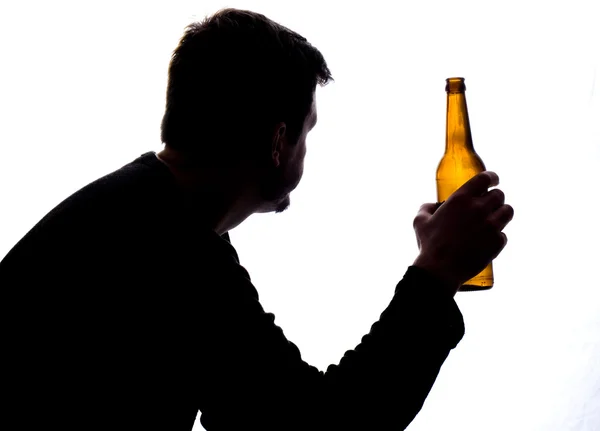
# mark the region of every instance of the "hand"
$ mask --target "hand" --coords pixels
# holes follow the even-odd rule
[[[441,205],[430,203],[423,204],[413,222],[420,253],[413,265],[429,271],[454,289],[453,295],[462,284],[482,271],[502,250],[506,245],[508,239],[502,231],[513,218],[514,210],[510,205],[504,204],[505,196],[501,189],[487,190],[499,184],[499,179],[496,173],[489,171],[484,171],[473,177],[455,192]]]

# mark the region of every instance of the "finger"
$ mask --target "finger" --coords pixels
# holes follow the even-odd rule
[[[497,255],[495,256],[499,255],[502,250],[506,247],[508,239],[506,234],[502,232],[500,232],[501,240],[501,245]]]
[[[492,260],[498,257],[498,256],[506,246],[507,242],[507,237],[505,233],[501,232],[500,231],[498,238],[497,250],[494,254],[492,258]]]
[[[482,196],[481,203],[485,209],[491,212],[495,211],[503,205],[505,201],[505,195],[503,191],[499,189],[493,189]]]
[[[473,177],[464,184],[457,190],[456,194],[467,194],[473,196],[480,196],[487,192],[490,187],[498,186],[499,182],[499,177],[495,172],[489,171],[483,171]]]
[[[502,231],[513,218],[514,216],[514,210],[509,204],[504,204],[488,217],[489,222],[493,225],[495,229]]]

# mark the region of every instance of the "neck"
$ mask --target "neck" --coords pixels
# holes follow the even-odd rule
[[[169,168],[181,190],[184,198],[184,208],[194,220],[221,235],[236,227],[251,215],[257,211],[259,205],[254,192],[254,188],[248,178],[252,178],[249,170],[242,167],[215,169],[194,164],[181,154],[171,149],[165,149],[157,154],[158,159]]]

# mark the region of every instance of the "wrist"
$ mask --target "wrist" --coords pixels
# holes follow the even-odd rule
[[[432,261],[419,255],[413,263],[413,266],[427,272],[431,277],[435,279],[447,290],[453,295],[459,290],[461,284],[451,273],[451,272],[445,269],[437,262]]]

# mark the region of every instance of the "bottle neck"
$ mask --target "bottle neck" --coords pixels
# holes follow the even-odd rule
[[[446,152],[459,151],[463,151],[474,152],[467,106],[464,90],[460,91],[455,91],[449,90],[447,93],[447,107],[446,130]]]

